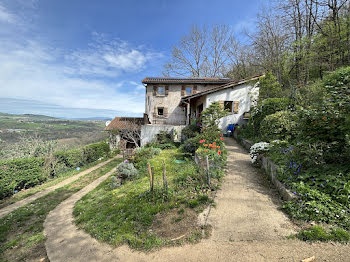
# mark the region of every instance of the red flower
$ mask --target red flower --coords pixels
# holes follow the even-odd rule
[[[217,146],[217,148],[220,148],[220,146]]]
[[[207,147],[208,145],[209,144],[204,144],[204,147]]]
[[[219,149],[218,154],[221,155],[221,151]]]
[[[208,150],[206,149],[203,151],[208,152]]]
[[[224,138],[222,137],[219,138],[223,141],[224,141]]]
[[[212,144],[209,144],[209,147],[212,147]]]

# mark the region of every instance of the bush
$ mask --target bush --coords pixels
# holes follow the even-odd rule
[[[337,107],[341,111],[349,113],[350,111],[350,105],[349,101],[350,93],[350,67],[345,67],[339,69],[332,73],[326,76],[324,81],[324,85],[333,105]]]
[[[107,155],[110,153],[110,148],[108,144],[104,141],[101,142],[92,144],[83,147],[83,151],[84,159],[85,163],[90,163],[98,160],[98,159]]]
[[[110,149],[108,144],[103,141],[103,142],[96,143],[85,146],[83,148],[70,150],[66,151],[59,151],[54,154],[54,155],[57,159],[59,163],[63,163],[64,164],[69,168],[73,168],[85,165],[86,164],[91,163],[98,160],[99,158],[107,156],[110,152]]]
[[[200,144],[199,142],[201,139],[200,135],[196,135],[198,136],[185,140],[184,142],[181,146],[180,148],[182,151],[182,152],[194,155]]]
[[[261,123],[260,128],[260,136],[262,140],[266,141],[270,141],[278,139],[279,140],[292,140],[296,137],[297,131],[297,118],[295,113],[288,111],[280,111],[273,114],[266,116]]]
[[[22,159],[9,160],[0,162],[0,197],[1,199],[5,197],[10,196],[15,193],[13,191],[18,191],[22,189],[27,188],[40,184],[48,178],[42,173],[42,168],[44,164],[44,158],[24,158]]]
[[[249,122],[249,127],[254,130],[253,131],[255,136],[259,136],[260,134],[260,127],[261,123],[266,116],[273,114],[277,112],[287,110],[292,106],[292,101],[288,98],[269,98],[260,102],[258,106],[252,111],[252,115]]]
[[[131,179],[137,176],[138,175],[138,171],[137,170],[132,163],[124,162],[123,162],[119,164],[116,169],[117,176],[122,180],[129,179]]]
[[[15,190],[18,191],[22,189],[32,187],[41,183],[47,180],[49,176],[56,176],[61,173],[68,171],[69,169],[84,165],[95,161],[109,154],[110,150],[109,146],[105,142],[101,142],[88,145],[80,149],[76,149],[65,151],[61,151],[57,152],[52,155],[45,158],[27,158],[4,161],[0,162],[0,198],[11,196]]]
[[[200,132],[200,125],[197,125],[197,123],[192,123],[192,124],[187,126],[183,129],[182,130],[181,134],[182,136],[182,140],[186,140],[197,136]]]
[[[264,77],[260,79],[259,87],[259,100],[263,100],[263,99],[275,97],[279,97],[282,95],[282,91],[280,83],[278,82],[276,77],[270,72],[267,72],[265,76],[266,77]]]

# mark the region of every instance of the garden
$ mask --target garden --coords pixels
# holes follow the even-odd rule
[[[350,236],[350,99],[350,67],[345,67],[330,73],[322,79],[308,85],[295,88],[292,96],[284,95],[285,92],[271,73],[267,73],[265,78],[261,80],[259,98],[256,106],[251,109],[251,117],[248,124],[238,130],[238,139],[245,139],[255,143],[251,148],[252,164],[259,165],[259,156],[264,155],[271,159],[278,167],[278,178],[295,196],[295,200],[285,202],[282,209],[303,228],[295,237],[303,240],[316,241],[331,241],[350,242]]]
[[[79,228],[83,229],[97,239],[113,246],[127,244],[132,248],[142,250],[150,250],[157,247],[196,242],[210,235],[210,227],[206,225],[199,225],[197,221],[198,215],[211,204],[212,206],[216,190],[220,187],[220,182],[224,174],[224,169],[226,161],[226,152],[223,137],[217,125],[218,118],[227,113],[220,108],[219,103],[214,103],[203,113],[201,125],[195,122],[183,130],[183,143],[174,143],[171,134],[162,131],[155,141],[137,150],[135,155],[117,166],[116,174],[105,181],[77,202],[74,210],[75,222]]]

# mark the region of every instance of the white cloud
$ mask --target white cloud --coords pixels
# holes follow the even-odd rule
[[[144,110],[144,90],[141,90],[141,85],[133,81],[105,79],[104,77],[115,76],[114,72],[102,62],[100,56],[93,54],[93,50],[91,48],[89,55],[82,56],[87,65],[85,68],[77,53],[68,55],[70,58],[75,57],[80,62],[74,64],[70,59],[68,67],[65,62],[58,62],[62,60],[61,51],[46,47],[35,41],[29,41],[24,44],[14,44],[10,42],[0,42],[0,97],[8,97],[37,100],[68,107],[103,109],[107,109],[137,113],[142,113]],[[71,74],[77,71],[89,77]],[[97,54],[101,54],[101,49],[96,51]],[[113,68],[121,70],[119,65]],[[98,77],[91,77],[89,72]]]
[[[17,20],[15,15],[9,12],[5,7],[1,5],[1,2],[0,5],[0,22],[4,22],[7,23],[12,24],[16,23],[16,19]]]
[[[111,40],[107,40],[105,36],[94,33],[94,42],[89,48],[82,50],[77,50],[66,56],[67,61],[69,61],[71,65],[71,69],[67,71],[73,74],[104,76],[107,77],[116,77],[124,72],[138,72],[145,68],[148,62],[156,58],[162,57],[162,54],[140,48],[133,47],[129,44],[127,42],[116,39]]]

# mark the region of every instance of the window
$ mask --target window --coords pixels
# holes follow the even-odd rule
[[[233,101],[225,101],[224,104],[224,109],[230,112],[232,112],[232,107]]]
[[[157,112],[158,116],[163,116],[164,114],[164,108],[162,107],[158,107]]]
[[[186,91],[186,96],[193,94],[192,93],[192,89],[193,91],[192,87],[186,87],[185,93]]]
[[[160,86],[158,87],[157,88],[157,95],[160,96],[165,96],[165,87],[164,86]]]

